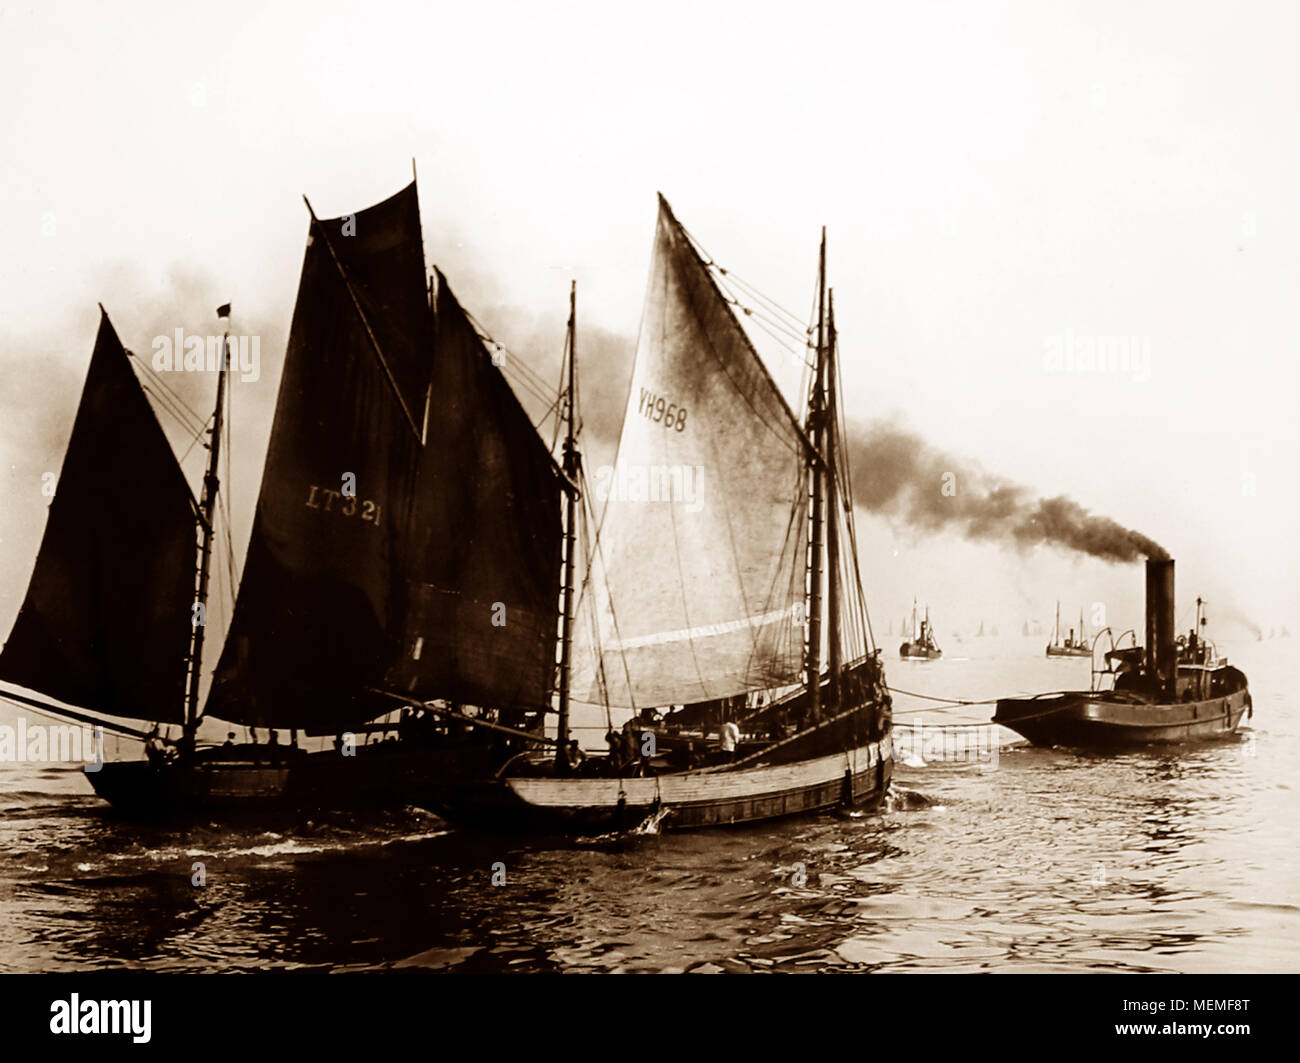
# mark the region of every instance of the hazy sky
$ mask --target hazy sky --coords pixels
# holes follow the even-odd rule
[[[398,190],[418,163],[427,249],[472,311],[550,372],[557,365],[568,280],[578,278],[581,328],[632,343],[648,266],[657,189],[716,258],[802,315],[812,297],[818,227],[827,224],[850,418],[899,417],[941,449],[1048,494],[1063,493],[1162,542],[1179,561],[1180,611],[1198,591],[1267,626],[1300,619],[1296,480],[1300,246],[1300,7],[1292,3],[499,3],[225,4],[204,11],[170,3],[47,3],[0,10],[0,217],[0,626],[17,611],[45,517],[39,473],[58,468],[103,299],[128,346],[144,352],[161,328],[212,329],[211,307],[233,299],[238,328],[263,335],[264,380],[237,392],[236,550],[241,554],[308,225],[303,192],[323,217],[361,208]],[[1141,599],[1141,573],[1041,550],[1029,556],[872,522],[863,527],[864,569],[878,630],[896,621],[915,593],[931,601],[940,634],[988,615],[1007,625],[1105,599],[1131,623]],[[1101,373],[1047,363],[1051,352],[1099,340],[1134,353],[1130,368]]]

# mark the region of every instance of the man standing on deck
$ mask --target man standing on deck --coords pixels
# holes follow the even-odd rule
[[[721,742],[723,752],[727,754],[727,762],[735,760],[735,753],[740,737],[739,727],[734,721],[728,720],[721,726]]]

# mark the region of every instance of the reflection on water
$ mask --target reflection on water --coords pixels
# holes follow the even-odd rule
[[[496,971],[1141,970],[1300,970],[1300,859],[1292,842],[1300,737],[1287,696],[1291,663],[1265,646],[1238,648],[1255,692],[1254,734],[1172,751],[1148,750],[1099,755],[1005,746],[994,764],[936,764],[899,769],[893,800],[880,813],[814,817],[730,831],[562,843],[461,834],[414,808],[376,821],[335,816],[277,831],[232,830],[212,823],[186,829],[148,828],[112,820],[75,771],[28,765],[0,765],[0,970],[55,970],[124,967],[203,971],[270,968]],[[1084,682],[1068,662],[992,659],[933,663],[923,672],[892,666],[890,678],[900,686],[950,696],[987,696]],[[983,710],[965,707],[948,715],[924,709],[925,723],[978,718]],[[899,698],[900,720],[919,704]]]

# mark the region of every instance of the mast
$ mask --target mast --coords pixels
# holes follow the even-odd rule
[[[827,507],[828,511],[827,536],[829,646],[829,692],[832,715],[840,709],[840,672],[842,665],[841,654],[839,560],[839,521],[836,442],[837,430],[836,355],[836,334],[834,320],[833,290],[828,290],[828,320],[826,352],[826,418],[828,425],[825,438]]]
[[[218,316],[227,319],[222,344],[222,363],[219,373],[209,451],[209,461],[204,477],[202,498],[200,503],[201,529],[200,559],[196,602],[198,614],[195,618],[191,646],[188,690],[183,729],[183,741],[186,747],[192,748],[198,717],[198,703],[204,635],[206,627],[206,609],[217,494],[219,489],[218,469],[226,380],[229,362],[229,324],[230,304],[218,308]]]
[[[824,467],[823,462],[825,431],[823,401],[825,374],[825,352],[826,236],[823,226],[819,257],[817,345],[817,358],[815,379],[809,407],[809,416],[814,452],[812,456],[812,496],[810,550],[809,627],[806,682],[809,692],[810,719],[815,722],[820,716],[820,649],[822,629],[822,601],[821,586],[823,562],[822,538],[824,521],[823,498]]]
[[[571,486],[565,493],[564,557],[563,582],[563,608],[561,622],[561,660],[560,665],[556,763],[561,773],[567,773],[571,767],[568,758],[570,682],[570,659],[572,636],[572,610],[575,568],[575,532],[576,492]],[[564,447],[563,468],[572,483],[576,483],[580,466],[575,437],[576,288],[576,281],[572,281],[570,295],[570,311],[567,328],[566,344],[568,353],[567,400],[568,409],[567,434]]]
[[[1060,603],[1059,600],[1056,604],[1056,615],[1053,641],[1053,645],[1059,644]]]

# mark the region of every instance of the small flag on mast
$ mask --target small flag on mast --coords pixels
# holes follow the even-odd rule
[[[218,318],[229,318],[231,314],[231,303],[228,302],[217,308],[217,314]]]

